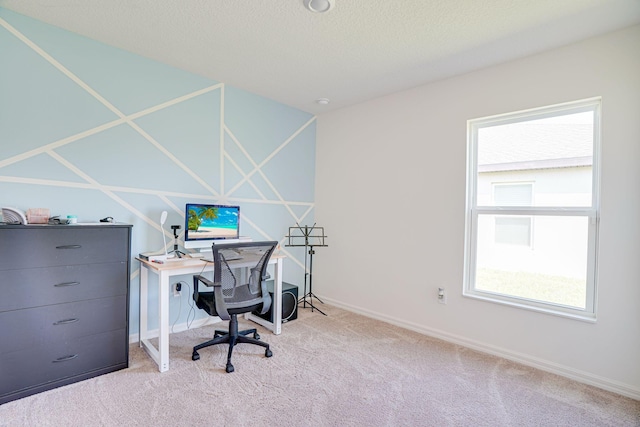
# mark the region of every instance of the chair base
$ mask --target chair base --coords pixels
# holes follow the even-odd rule
[[[256,329],[251,329],[238,331],[238,325],[237,314],[232,314],[229,324],[229,331],[219,330],[215,330],[213,339],[200,344],[193,348],[192,360],[195,361],[200,359],[198,351],[203,348],[219,344],[229,344],[229,348],[227,357],[226,372],[230,373],[234,371],[234,367],[231,363],[231,358],[234,346],[240,343],[245,343],[257,345],[265,347],[265,357],[271,357],[273,354],[268,344],[259,340],[260,337]],[[253,334],[253,338],[246,336]]]

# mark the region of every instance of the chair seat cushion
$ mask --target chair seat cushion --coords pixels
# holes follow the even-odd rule
[[[261,308],[263,301],[261,297],[253,297],[249,290],[248,285],[237,286],[234,293],[234,298],[225,298],[225,304],[230,315],[239,314],[255,311]],[[195,301],[198,308],[206,311],[209,315],[216,316],[218,315],[215,306],[215,302],[214,292],[199,292],[198,297]],[[241,300],[238,302],[234,302],[235,299]]]

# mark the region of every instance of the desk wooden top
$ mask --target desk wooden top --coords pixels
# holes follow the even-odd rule
[[[179,258],[171,258],[162,262],[158,261],[149,261],[136,257],[135,259],[139,261],[146,266],[151,269],[159,271],[172,270],[177,270],[187,268],[195,268],[199,267],[206,268],[213,268],[213,262],[200,258],[193,258],[189,257]],[[242,258],[236,260],[232,260],[228,262],[230,266],[239,268],[253,265],[257,262],[257,257],[247,256],[247,254],[243,254]],[[277,260],[286,258],[286,256],[282,254],[273,254],[270,259],[270,264],[276,262]]]

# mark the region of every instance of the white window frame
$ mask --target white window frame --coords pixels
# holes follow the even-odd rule
[[[598,240],[600,195],[601,97],[583,100],[471,120],[467,120],[467,137],[468,141],[467,160],[467,199],[465,233],[465,261],[463,295],[467,297],[580,320],[595,322],[597,303],[597,244]],[[576,113],[590,111],[594,112],[592,179],[592,198],[591,206],[581,207],[557,207],[535,206],[526,207],[510,206],[477,206],[477,184],[478,172],[477,155],[478,129],[486,127],[552,117],[569,113]],[[575,216],[588,218],[587,278],[586,283],[586,303],[583,309],[518,297],[493,293],[475,288],[477,235],[479,215],[493,215],[532,216]]]

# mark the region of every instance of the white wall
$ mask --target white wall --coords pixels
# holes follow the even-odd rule
[[[573,45],[374,100],[318,116],[317,141],[316,221],[327,230],[329,248],[317,249],[314,264],[314,292],[331,303],[430,334],[527,363],[640,399],[640,190],[640,25]],[[466,123],[468,119],[582,99],[602,95],[602,188],[597,322],[593,324],[463,297],[466,148]],[[447,305],[437,303],[436,288],[446,286]]]

